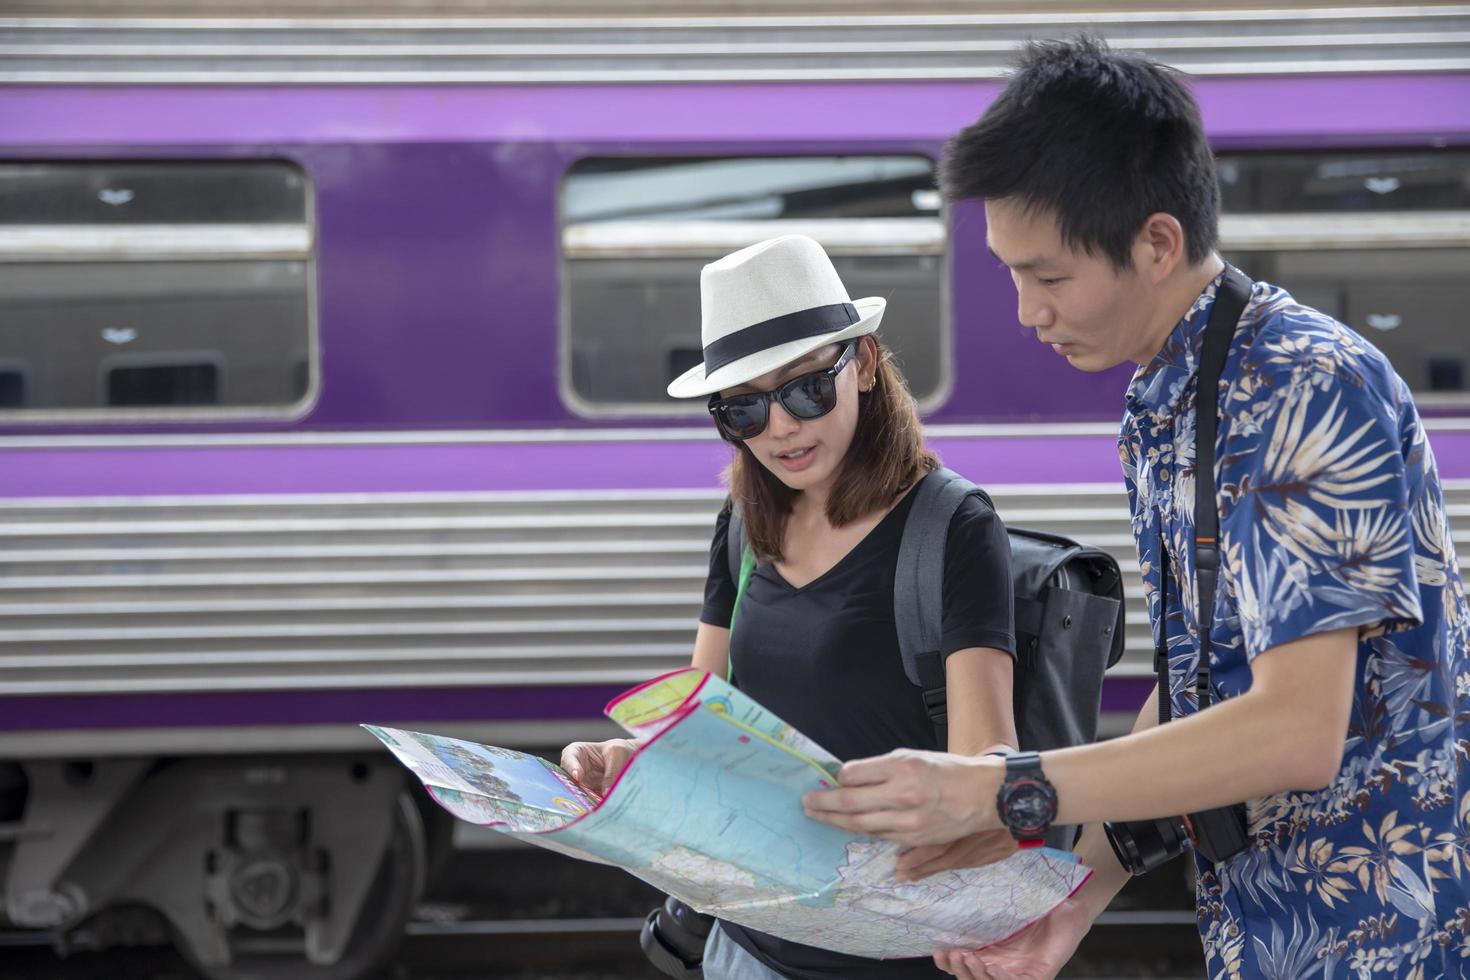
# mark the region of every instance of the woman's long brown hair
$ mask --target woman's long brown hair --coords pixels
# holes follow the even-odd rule
[[[834,527],[842,527],[891,504],[902,491],[940,464],[936,455],[925,447],[917,406],[889,350],[874,336],[877,358],[874,388],[859,395],[859,411],[853,440],[843,460],[827,503],[827,518]],[[725,474],[733,503],[740,510],[749,542],[759,562],[781,560],[784,531],[796,493],[756,460],[747,447],[737,442],[734,460]]]

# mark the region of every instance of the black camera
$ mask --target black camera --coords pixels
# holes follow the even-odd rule
[[[714,917],[700,913],[690,906],[670,896],[664,904],[650,912],[646,918],[640,934],[640,945],[651,964],[663,974],[677,980],[701,980],[704,946],[715,921]]]
[[[1133,876],[1150,872],[1178,855],[1192,843],[1197,851],[1213,862],[1220,863],[1245,850],[1249,844],[1244,804],[1210,809],[1181,817],[1104,824],[1104,828],[1110,844],[1121,865]]]

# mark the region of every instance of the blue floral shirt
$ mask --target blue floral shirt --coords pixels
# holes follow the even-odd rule
[[[1210,978],[1430,978],[1470,976],[1470,776],[1464,769],[1470,748],[1470,621],[1433,454],[1408,389],[1380,352],[1351,330],[1266,283],[1256,283],[1229,350],[1220,384],[1216,468],[1222,559],[1211,639],[1212,687],[1216,700],[1238,696],[1251,687],[1251,660],[1265,650],[1317,633],[1352,626],[1359,630],[1354,700],[1341,769],[1329,787],[1247,801],[1252,848],[1217,866],[1198,856],[1197,909]],[[1130,384],[1119,444],[1151,619],[1158,630],[1159,540],[1166,541],[1171,579],[1164,623],[1170,663],[1169,695],[1175,717],[1196,712],[1196,591],[1192,559],[1196,367],[1218,277],[1188,311],[1152,362],[1139,368]]]

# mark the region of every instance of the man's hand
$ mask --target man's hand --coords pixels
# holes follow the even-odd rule
[[[574,742],[564,748],[560,762],[562,768],[577,782],[599,796],[605,795],[636,751],[636,744],[628,739],[612,739],[602,742]]]
[[[1019,850],[1017,843],[1008,831],[986,831],[964,837],[950,843],[909,848],[900,855],[895,874],[899,881],[914,881],[945,870],[979,867],[1006,859]]]
[[[1073,955],[1080,942],[1089,930],[1093,919],[1083,904],[1074,899],[1067,899],[1048,915],[1014,938],[978,951],[954,951],[935,953],[934,960],[937,967],[963,980],[1052,980]]]
[[[839,775],[842,788],[808,793],[801,800],[808,816],[850,832],[872,835],[913,846],[947,843],[980,831],[1001,827],[994,801],[1004,774],[1004,762],[994,757],[974,758],[938,752],[902,749],[877,757],[845,764]]]

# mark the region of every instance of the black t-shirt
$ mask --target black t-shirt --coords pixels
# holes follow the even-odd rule
[[[769,563],[756,567],[744,597],[730,646],[736,686],[839,758],[847,760],[882,754],[900,747],[942,750],[917,689],[904,674],[893,611],[895,574],[902,532],[914,496],[911,492],[837,564],[802,589],[792,588]],[[1002,522],[984,502],[973,496],[964,501],[950,524],[946,548],[942,621],[942,656],[974,646],[1014,651],[1009,547]],[[946,976],[927,959],[870,960],[793,943],[729,923],[721,923],[728,935],[770,968],[794,980],[934,978]],[[716,521],[701,622],[728,627],[736,594],[727,559],[728,507]]]

